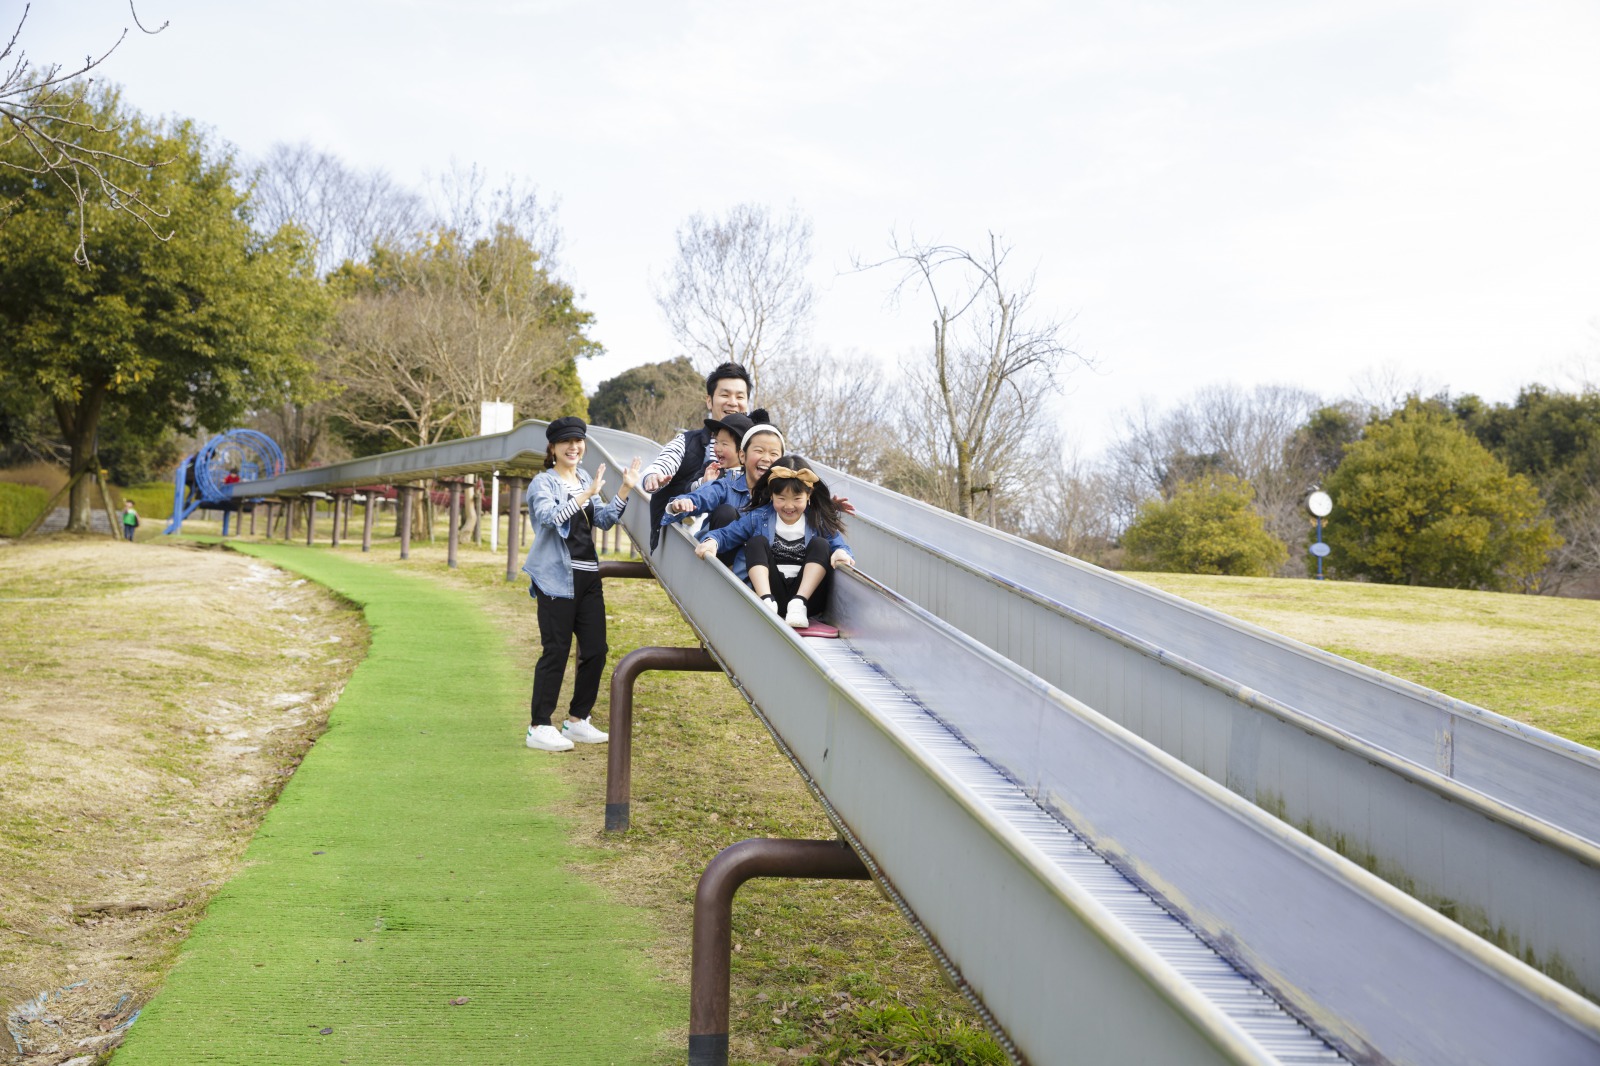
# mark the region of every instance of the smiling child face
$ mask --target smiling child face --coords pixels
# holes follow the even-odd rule
[[[804,484],[795,479],[784,479],[773,493],[772,503],[778,516],[783,522],[791,524],[799,520],[805,511],[810,495]]]
[[[774,433],[764,432],[755,435],[747,442],[743,456],[747,479],[752,486],[782,454],[783,443]]]
[[[738,462],[738,444],[731,431],[724,429],[718,429],[715,434],[713,445],[716,460],[722,469],[726,471],[735,469]]]

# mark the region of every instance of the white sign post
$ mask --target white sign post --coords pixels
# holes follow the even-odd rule
[[[508,432],[513,428],[514,418],[513,404],[496,401],[483,401],[480,406],[480,436]],[[498,470],[491,474],[491,551],[498,551]]]

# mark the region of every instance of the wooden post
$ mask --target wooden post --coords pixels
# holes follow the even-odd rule
[[[105,480],[101,475],[100,461],[97,454],[93,457],[94,471],[94,477],[108,522],[109,532],[112,538],[119,541],[123,539],[123,535],[118,518],[113,508]]]
[[[410,546],[414,491],[412,486],[398,486],[398,491],[400,495],[400,558],[404,560],[408,559]]]
[[[508,502],[508,520],[506,582],[515,581],[520,568],[518,558],[520,537],[522,526],[522,495],[526,479],[514,476],[509,476],[502,479],[507,488]]]
[[[314,542],[314,528],[316,509],[316,501],[314,497],[306,496],[302,498],[306,512],[306,545],[311,547]]]
[[[448,481],[449,505],[447,563],[449,568],[457,568],[457,560],[460,529],[460,507],[462,496],[462,482],[456,478]]]
[[[259,505],[257,504],[252,504],[250,510],[250,536],[256,535],[256,511]]]
[[[340,540],[340,516],[342,499],[339,495],[334,494],[331,501],[332,505],[330,547],[337,548]]]
[[[365,495],[363,525],[362,552],[370,552],[374,517],[374,508],[376,492],[376,487],[369,487]]]

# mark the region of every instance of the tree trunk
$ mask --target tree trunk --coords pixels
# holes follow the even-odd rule
[[[70,405],[65,401],[55,401],[54,407],[62,434],[70,449],[69,476],[75,478],[68,499],[68,532],[87,532],[91,531],[90,518],[93,506],[90,477],[78,475],[88,471],[97,458],[95,444],[98,425],[107,388],[102,384],[87,387],[75,404]]]
[[[958,513],[963,517],[970,519],[974,518],[974,492],[971,450],[965,441],[959,439],[955,441],[956,447],[956,489]]]
[[[482,492],[478,476],[474,475],[469,486],[470,504],[472,516],[471,539],[475,545],[482,545],[482,518],[483,514],[482,499]]]

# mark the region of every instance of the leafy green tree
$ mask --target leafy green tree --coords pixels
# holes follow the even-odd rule
[[[1352,403],[1326,405],[1314,411],[1304,424],[1295,431],[1285,451],[1295,458],[1303,482],[1308,486],[1325,478],[1341,463],[1346,446],[1360,438],[1365,420],[1354,408]]]
[[[1169,499],[1147,501],[1123,536],[1129,566],[1157,571],[1244,576],[1268,576],[1287,560],[1286,546],[1267,531],[1261,517],[1252,507],[1254,493],[1248,483],[1228,474],[1216,474],[1177,485]]]
[[[705,414],[704,379],[695,370],[687,357],[680,356],[670,360],[633,367],[600,384],[589,400],[589,415],[595,424],[631,431],[655,439],[663,439],[675,429],[698,424]]]
[[[194,125],[183,120],[155,123],[123,104],[117,88],[96,84],[81,92],[67,115],[84,149],[102,152],[100,165],[119,183],[137,183],[145,200],[170,213],[174,232],[158,232],[141,219],[94,200],[82,206],[94,254],[86,265],[74,264],[80,202],[58,178],[0,166],[0,202],[10,206],[0,232],[0,387],[50,407],[70,453],[70,474],[89,469],[103,420],[125,425],[128,439],[156,440],[163,429],[184,426],[219,429],[240,416],[248,405],[290,393],[308,372],[300,353],[306,336],[320,328],[326,302],[299,235],[289,228],[267,238],[253,233],[230,155],[210,145]],[[80,478],[70,496],[69,529],[88,529],[90,485]],[[150,170],[121,159],[158,158],[166,162]],[[27,151],[15,140],[0,144],[0,154]]]
[[[1514,473],[1526,475],[1555,507],[1561,507],[1585,495],[1588,489],[1600,483],[1600,392],[1566,393],[1539,385],[1524,386],[1514,403],[1489,405],[1475,396],[1462,397],[1454,406],[1465,427]]]
[[[1327,522],[1330,567],[1340,576],[1359,576],[1386,583],[1493,589],[1527,586],[1560,542],[1536,489],[1524,476],[1514,474],[1437,404],[1413,399],[1389,418],[1369,425],[1363,438],[1348,447],[1343,460],[1324,485],[1335,504]]]

